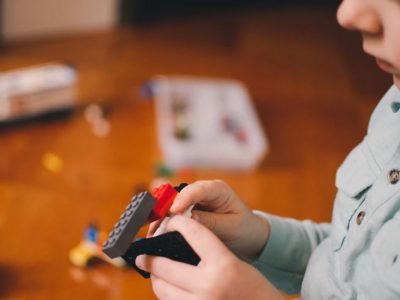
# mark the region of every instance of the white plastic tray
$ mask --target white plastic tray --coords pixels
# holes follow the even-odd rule
[[[166,164],[173,169],[192,168],[204,168],[238,170],[246,170],[255,168],[268,151],[268,141],[261,127],[248,93],[245,87],[239,81],[216,79],[218,80],[190,77],[168,76],[156,76],[151,82],[151,87],[155,100],[158,136],[159,142]]]

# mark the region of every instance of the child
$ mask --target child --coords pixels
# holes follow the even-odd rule
[[[400,90],[400,0],[343,0],[337,15],[340,24],[347,29],[360,31],[363,38],[363,47],[366,52],[376,58],[377,63],[383,70],[392,74],[395,84],[385,95],[373,113],[365,139],[351,152],[337,172],[336,185],[338,189],[331,224],[315,224],[309,221],[299,221],[251,211],[226,184],[220,181],[200,181],[186,187],[180,194],[171,209],[175,213],[180,213],[192,204],[198,204],[203,210],[194,210],[193,219],[175,216],[168,222],[167,230],[179,230],[201,258],[200,264],[196,267],[159,257],[138,257],[137,264],[152,273],[152,283],[155,294],[162,299],[282,299],[277,289],[290,293],[301,293],[301,299],[400,299]],[[252,265],[240,260],[237,256],[250,260]]]

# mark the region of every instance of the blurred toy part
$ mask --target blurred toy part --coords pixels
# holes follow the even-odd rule
[[[42,65],[4,72],[0,73],[0,124],[13,122],[58,112],[71,110],[77,105],[77,91],[76,87],[78,76],[77,70],[73,66],[57,63],[51,63]]]
[[[71,263],[75,266],[82,268],[90,266],[92,262],[102,260],[107,262],[115,266],[119,267],[123,267],[126,265],[124,260],[118,257],[113,259],[104,254],[101,248],[103,243],[107,237],[106,233],[100,231],[95,223],[90,223],[85,230],[83,240],[69,252],[69,259]]]

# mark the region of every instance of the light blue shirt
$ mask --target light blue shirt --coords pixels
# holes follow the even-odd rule
[[[301,292],[301,299],[372,299],[377,300],[400,299],[400,119],[400,91],[394,86],[387,92],[374,111],[369,122],[368,132],[364,139],[348,156],[337,172],[336,179],[337,194],[331,224],[317,224],[310,221],[301,221],[269,215],[261,212],[271,223],[271,235],[263,251],[254,264],[275,286],[290,294]]]

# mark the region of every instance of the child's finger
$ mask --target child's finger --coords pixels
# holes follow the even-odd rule
[[[163,280],[152,274],[151,278],[152,282],[152,287],[154,292],[158,299],[167,300],[186,300],[191,298],[191,294],[187,291],[171,284]]]
[[[239,219],[235,214],[221,214],[210,212],[203,211],[199,210],[193,210],[192,213],[192,218],[197,221],[210,230],[216,235],[220,237],[225,236],[228,234],[227,228],[237,228]]]
[[[170,209],[173,214],[181,213],[185,210],[191,205],[197,204],[201,204],[205,205],[209,204],[214,200],[228,200],[230,192],[226,184],[219,180],[214,180],[210,181],[198,181],[185,187],[177,196],[173,204]]]
[[[136,258],[136,263],[138,267],[146,271],[151,273],[151,275],[169,283],[170,284],[190,292],[195,287],[196,281],[192,279],[196,277],[195,273],[196,267],[185,263],[174,261],[164,257],[154,256],[141,255]]]
[[[162,219],[155,221],[151,223],[150,224],[147,234],[146,238],[147,237],[148,238],[152,237],[162,221]]]
[[[171,218],[167,225],[167,231],[179,231],[190,245],[193,249],[199,256],[204,263],[214,263],[220,261],[221,257],[232,255],[229,251],[224,245],[211,231],[194,220],[178,215]]]

